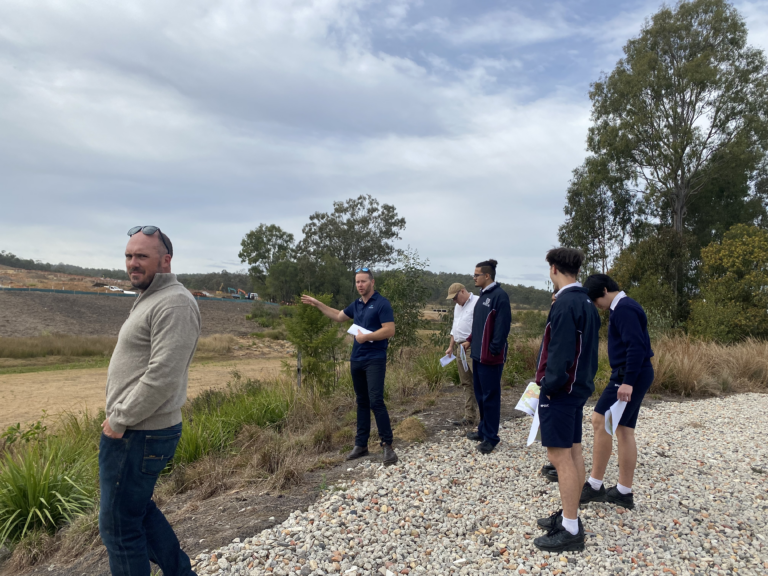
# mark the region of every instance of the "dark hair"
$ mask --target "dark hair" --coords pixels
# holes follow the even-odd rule
[[[495,280],[496,273],[496,269],[498,262],[492,258],[488,260],[484,261],[477,264],[476,267],[480,269],[482,274],[489,274],[492,280]]]
[[[167,250],[166,252],[173,258],[173,246],[170,239],[166,234],[161,231],[159,233],[162,237],[162,239],[158,238],[159,244],[160,244],[161,254],[163,250]]]
[[[570,276],[576,276],[578,273],[584,260],[584,255],[582,251],[574,248],[561,248],[550,249],[546,255],[546,260],[550,265],[554,265],[559,272]]]
[[[589,298],[593,301],[603,296],[604,296],[606,290],[609,292],[618,292],[620,289],[617,283],[607,275],[603,274],[593,274],[587,278],[584,284],[584,288],[587,289]]]

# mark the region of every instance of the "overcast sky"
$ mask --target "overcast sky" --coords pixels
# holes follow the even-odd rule
[[[243,269],[237,257],[243,235],[260,223],[275,223],[301,238],[301,229],[313,211],[331,211],[333,201],[369,194],[396,207],[407,223],[400,246],[414,246],[434,271],[469,272],[480,259],[497,258],[501,281],[543,287],[546,279],[545,250],[556,245],[569,174],[583,160],[590,111],[588,85],[613,68],[627,39],[637,35],[644,19],[657,10],[661,2],[590,0],[549,1],[283,0],[50,1],[2,0],[0,4],[0,248],[28,258],[90,266],[121,268],[127,228],[140,224],[158,224],[175,242],[174,272],[202,272]],[[768,1],[736,2],[749,27],[751,44],[768,49]]]

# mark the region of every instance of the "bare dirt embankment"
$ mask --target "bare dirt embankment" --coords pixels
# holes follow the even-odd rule
[[[78,335],[102,335],[117,336],[120,328],[127,317],[134,302],[133,297],[116,297],[93,295],[78,295],[35,292],[0,292],[0,337],[24,337],[37,336],[44,332]],[[203,327],[202,335],[225,334],[246,335],[254,331],[254,324],[244,318],[251,308],[252,303],[248,301],[212,301],[200,300],[198,304],[201,312]]]

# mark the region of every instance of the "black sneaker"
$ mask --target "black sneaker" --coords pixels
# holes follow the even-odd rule
[[[476,431],[471,431],[466,434],[466,436],[468,439],[473,441],[482,442],[483,440],[482,436]]]
[[[552,529],[545,535],[534,539],[534,546],[544,551],[555,553],[570,551],[583,551],[585,547],[585,532],[580,518],[578,522],[579,531],[576,535],[572,535],[566,530],[561,525]]]
[[[483,454],[489,454],[494,450],[495,446],[488,441],[484,440],[477,446],[477,450]]]
[[[551,530],[557,526],[558,527],[562,525],[562,508],[548,517],[538,519],[537,522],[538,526],[546,530]]]
[[[548,481],[558,483],[558,477],[557,472],[554,466],[550,464],[543,466],[541,470],[541,475]]]
[[[611,503],[631,510],[635,507],[634,502],[633,493],[631,492],[625,495],[618,491],[617,487],[614,486],[608,489],[605,494],[603,501]]]
[[[591,502],[601,502],[605,501],[606,490],[604,484],[600,486],[599,490],[594,489],[589,482],[585,482],[582,491],[580,499],[580,504],[585,504]]]

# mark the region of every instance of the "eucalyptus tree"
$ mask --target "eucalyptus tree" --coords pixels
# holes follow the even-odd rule
[[[763,51],[747,45],[747,30],[744,21],[735,8],[723,0],[694,0],[680,2],[673,8],[665,6],[645,23],[638,37],[630,40],[624,47],[624,55],[612,72],[593,84],[591,91],[593,126],[589,129],[588,146],[593,154],[604,157],[627,173],[630,179],[659,211],[667,209],[673,230],[682,238],[687,209],[691,201],[729,160],[731,151],[763,151],[768,143],[768,69]]]

